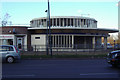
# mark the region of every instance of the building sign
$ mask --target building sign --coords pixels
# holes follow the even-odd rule
[[[0,35],[0,39],[14,39],[14,35]]]

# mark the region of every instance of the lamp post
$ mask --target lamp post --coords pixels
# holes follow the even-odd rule
[[[51,50],[49,50],[52,57],[52,50],[51,37],[51,27],[50,22],[51,24],[50,19],[50,9],[49,0],[48,1],[48,19],[49,31],[49,49]]]
[[[48,42],[49,44],[48,39],[48,10],[44,11],[47,12],[46,23],[47,30],[46,31],[46,54],[48,55],[49,54],[48,47]]]
[[[113,43],[114,47],[113,47],[115,51],[115,37],[113,37]]]

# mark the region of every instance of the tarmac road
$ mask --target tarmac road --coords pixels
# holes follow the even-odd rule
[[[42,60],[38,59],[36,60],[21,60],[21,62],[17,63],[9,64],[7,63],[3,63],[2,68],[3,66],[2,71],[2,77],[5,78],[120,78],[120,67],[116,68],[114,68],[110,65],[107,63],[105,59],[82,59],[84,60],[76,59],[71,59],[67,60],[67,59],[62,60],[58,59],[54,60]]]

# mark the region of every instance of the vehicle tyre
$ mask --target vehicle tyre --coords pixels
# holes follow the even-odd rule
[[[11,57],[7,57],[6,61],[9,63],[13,63],[14,62],[14,58],[10,56]]]
[[[117,64],[112,64],[112,67],[117,67]]]

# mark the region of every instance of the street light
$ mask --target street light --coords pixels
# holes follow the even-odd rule
[[[113,40],[114,44],[114,51],[115,49],[115,38],[113,36],[113,38],[114,42]]]
[[[46,36],[46,54],[48,55],[49,54],[48,47],[48,10],[44,11],[47,13],[46,22],[47,31],[45,32],[47,33]]]
[[[51,44],[51,26],[50,23],[52,23],[50,22],[50,5],[49,5],[49,0],[48,1],[47,19],[49,20],[47,21],[47,27],[49,26],[49,48],[50,50],[49,50],[52,57],[52,44]],[[48,29],[48,28],[47,29]],[[47,44],[48,45],[48,44]]]

